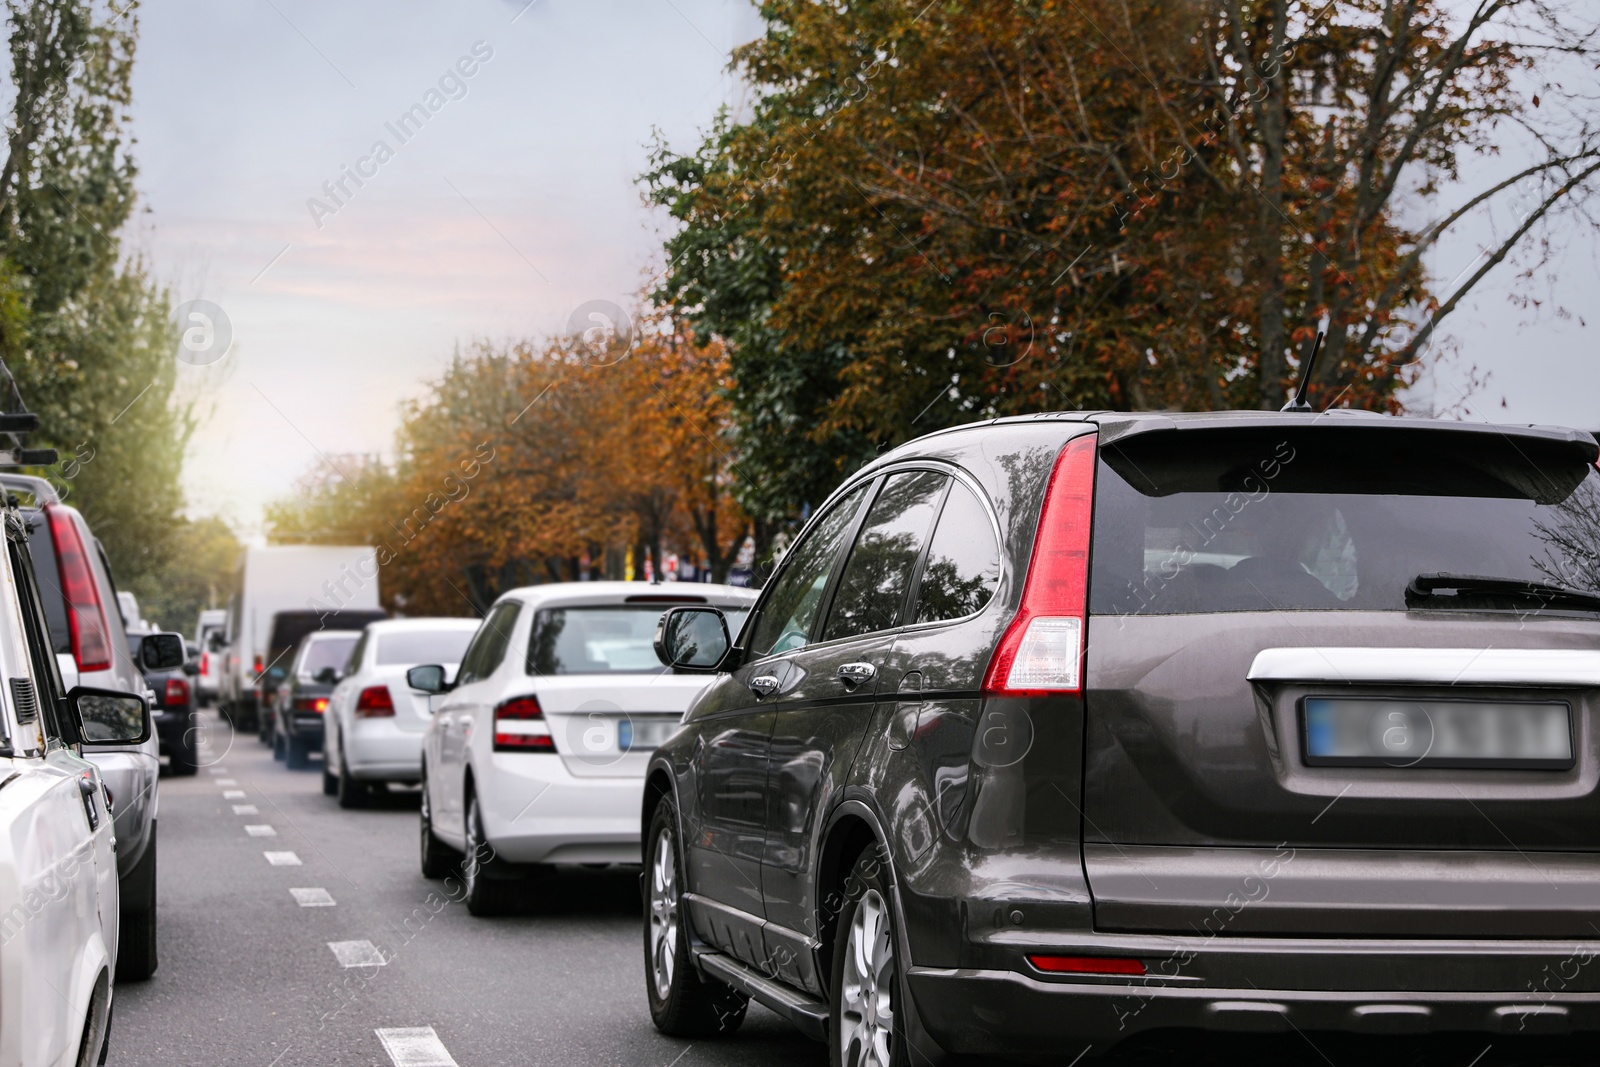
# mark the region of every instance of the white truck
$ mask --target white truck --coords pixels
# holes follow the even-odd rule
[[[270,685],[272,668],[286,666],[289,653],[304,633],[317,629],[359,628],[381,615],[378,549],[368,546],[289,545],[246,548],[241,557],[236,591],[229,604],[218,697],[219,707],[237,729],[257,729],[264,683]]]

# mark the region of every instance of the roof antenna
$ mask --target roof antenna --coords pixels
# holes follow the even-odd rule
[[[1312,412],[1313,409],[1306,399],[1306,394],[1317,357],[1326,335],[1325,330],[1319,328],[1314,345],[1302,369],[1300,381],[1294,395],[1280,410],[1284,412]]]

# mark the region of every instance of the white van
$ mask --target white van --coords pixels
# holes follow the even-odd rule
[[[287,545],[246,548],[242,554],[236,593],[230,601],[226,626],[226,646],[218,688],[219,708],[237,728],[249,730],[258,727],[257,684],[275,656],[293,649],[271,649],[274,615],[313,612],[333,625],[338,613],[350,611],[380,612],[377,549],[370,546]]]

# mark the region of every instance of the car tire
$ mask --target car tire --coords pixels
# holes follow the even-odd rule
[[[339,807],[343,809],[357,809],[369,807],[372,798],[372,792],[366,784],[354,779],[342,754],[341,753],[336,783],[336,793]]]
[[[117,958],[115,979],[118,983],[148,980],[157,968],[157,823],[152,821],[145,851],[139,861],[121,882],[121,894],[131,905],[120,911]]]
[[[285,748],[285,764],[287,769],[294,770],[303,770],[310,766],[309,747],[304,738],[293,735],[286,737]]]
[[[273,716],[263,713],[259,718],[257,726],[259,738],[264,744],[275,745],[276,741]]]
[[[461,853],[449,847],[434,832],[431,820],[431,806],[427,781],[424,776],[421,786],[420,817],[420,852],[421,870],[424,877],[431,880],[443,879],[459,872],[463,858]]]
[[[324,796],[332,797],[336,797],[338,793],[338,778],[329,771],[325,762],[321,776],[322,792]]]
[[[731,1034],[740,1028],[748,1008],[748,999],[728,986],[701,978],[694,967],[689,948],[687,914],[682,902],[684,865],[679,854],[675,808],[670,799],[663,799],[654,810],[646,839],[648,851],[644,876],[644,946],[647,995],[652,1021],[660,1032],[678,1038],[702,1038]]]
[[[891,904],[892,894],[884,863],[876,849],[870,849],[858,859],[845,884],[844,901],[835,931],[832,955],[828,1036],[830,1067],[910,1067],[910,1049],[904,1035],[903,970],[899,956],[899,943]]]
[[[286,759],[287,755],[287,740],[283,735],[275,733],[272,739],[272,743],[274,759],[281,761]]]
[[[463,888],[463,900],[470,914],[481,917],[504,914],[516,905],[519,895],[519,884],[513,879],[490,877],[490,870],[504,865],[495,858],[483,832],[481,814],[476,794],[468,794],[465,851],[461,865]],[[494,873],[506,873],[501,870]]]

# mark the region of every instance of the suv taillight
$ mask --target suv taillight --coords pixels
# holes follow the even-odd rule
[[[253,664],[253,669],[252,673],[259,678],[263,670],[264,665],[262,656],[258,654],[254,657]]]
[[[70,512],[61,504],[46,504],[43,508],[56,550],[61,588],[66,604],[72,654],[82,672],[108,669],[111,664],[110,629],[85,546]]]
[[[359,694],[354,712],[357,717],[394,717],[395,709],[391,694],[384,684],[365,688]]]
[[[200,674],[208,674],[210,670],[209,665],[209,652],[203,652],[200,659]]]
[[[168,706],[182,706],[190,703],[190,688],[186,680],[173,678],[165,682],[163,703]]]
[[[303,697],[294,699],[293,704],[294,710],[319,714],[325,713],[328,702],[327,697]]]
[[[494,713],[493,750],[498,751],[535,751],[554,752],[555,748],[549,728],[537,699],[530,695],[508,700],[496,707]]]
[[[1081,687],[1096,451],[1096,437],[1091,434],[1070,440],[1059,455],[1047,489],[1020,607],[990,661],[983,685],[985,694],[1014,696],[1058,692],[1079,692]]]

